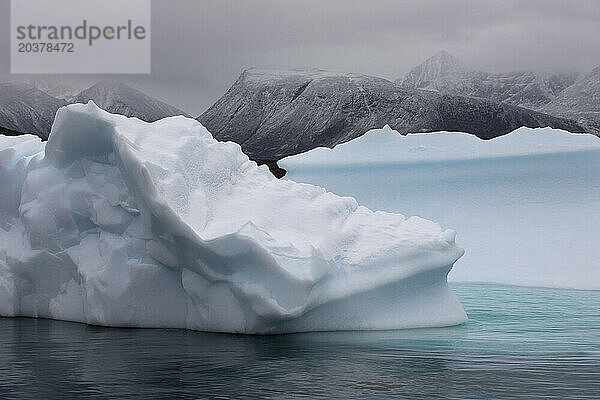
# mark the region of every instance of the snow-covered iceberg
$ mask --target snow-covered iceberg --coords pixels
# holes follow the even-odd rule
[[[279,161],[279,165],[287,170],[286,179],[315,184],[341,195],[353,196],[360,203],[372,209],[382,209],[431,219],[459,231],[459,241],[467,250],[449,276],[449,280],[491,282],[522,285],[600,289],[600,246],[596,245],[600,234],[600,138],[590,135],[574,134],[550,128],[537,129],[521,128],[507,135],[486,141],[468,134],[444,132],[403,136],[386,127],[368,132],[360,138],[337,146],[333,149],[320,148]]]
[[[349,197],[340,197],[315,186],[274,179],[265,166],[259,167],[244,155],[237,144],[218,142],[197,121],[181,117],[166,118],[151,124],[101,111],[94,103],[70,105],[59,110],[47,145],[32,136],[0,137],[0,315],[43,317],[112,326],[177,327],[220,332],[275,333],[320,330],[413,328],[456,324],[467,320],[462,307],[448,287],[446,276],[463,251],[455,243],[455,233],[427,220],[383,212],[372,212]]]

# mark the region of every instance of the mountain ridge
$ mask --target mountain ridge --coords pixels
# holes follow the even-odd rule
[[[153,122],[161,118],[177,115],[189,116],[184,112],[166,103],[152,97],[123,83],[114,81],[102,81],[94,84],[80,92],[69,101],[55,97],[28,82],[15,81],[0,82],[0,129],[7,132],[35,134],[43,139],[47,139],[56,113],[59,108],[68,104],[77,102],[86,103],[91,100],[107,111],[141,119],[147,122]]]
[[[0,127],[12,131],[35,134],[39,136],[43,139],[47,140],[56,111],[61,107],[67,104],[64,100],[57,99],[38,89],[27,83],[14,81],[0,83]]]
[[[551,102],[544,106],[541,111],[577,120],[581,124],[591,130],[600,136],[600,65],[588,73],[582,76],[571,86],[566,89]]]
[[[187,115],[186,113],[168,104],[150,96],[121,82],[115,81],[101,81],[82,91],[78,95],[73,98],[72,103],[86,103],[90,100],[94,101],[99,107],[111,113],[117,113],[131,117],[135,117],[147,122],[152,122],[167,117],[177,115]]]
[[[488,99],[494,101],[506,103],[534,110],[538,110],[553,100],[565,89],[573,84],[577,78],[578,73],[543,73],[528,71],[515,71],[499,73],[493,73],[475,70],[467,67],[458,59],[446,51],[442,50],[415,67],[404,76],[394,81],[404,88],[436,91],[441,93]]]
[[[247,154],[254,160],[276,160],[321,146],[331,147],[359,136],[372,129],[387,125],[401,133],[442,131],[463,131],[487,139],[502,135],[522,126],[536,127],[551,126],[575,132],[583,132],[583,128],[574,122],[518,107],[492,101],[404,88],[385,79],[361,74],[339,74],[316,70],[273,71],[254,69],[244,71],[226,93],[211,107],[197,118],[218,140],[229,140],[239,143]]]

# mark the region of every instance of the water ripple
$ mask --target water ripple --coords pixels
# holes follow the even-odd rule
[[[55,321],[20,318],[0,318],[0,399],[41,398],[152,398],[279,399],[358,398],[463,399],[517,398],[600,399],[600,292],[562,290],[479,284],[453,284],[454,288],[469,314],[470,322],[456,327],[399,331],[315,333],[266,337],[212,334],[180,330],[103,328]]]

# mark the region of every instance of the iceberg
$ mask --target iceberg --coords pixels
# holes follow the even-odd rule
[[[447,283],[447,274],[464,252],[455,242],[455,233],[425,219],[366,209],[350,197],[339,197],[317,186],[275,179],[266,168],[249,160],[235,142],[217,142],[199,122],[183,117],[170,117],[151,123],[107,113],[91,102],[59,108],[47,144],[32,135],[0,138],[0,315],[51,318],[106,326],[187,328],[206,331],[263,334],[333,330],[368,330],[444,326],[462,323],[468,318]]]
[[[600,230],[600,141],[594,135],[574,134],[551,128],[520,128],[506,135],[490,140],[482,140],[469,134],[444,132],[403,135],[387,127],[370,131],[361,137],[330,149],[320,148],[281,160],[278,165],[287,170],[286,178],[300,182],[315,184],[341,195],[352,196],[360,203],[370,208],[421,216],[457,230],[461,245],[466,248],[466,254],[459,260],[449,276],[450,281],[488,282],[517,285],[585,289],[600,289],[600,248],[596,243]]]

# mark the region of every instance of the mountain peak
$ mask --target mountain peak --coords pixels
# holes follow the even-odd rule
[[[104,80],[98,82],[83,91],[96,91],[100,90],[115,91],[137,91],[126,84],[119,81],[109,80]]]
[[[46,140],[50,131],[50,127],[57,109],[65,104],[64,100],[57,99],[38,89],[28,83],[20,81],[12,81],[0,83],[0,127],[17,132],[35,134]]]
[[[437,77],[444,76],[453,72],[467,70],[460,60],[445,50],[441,50],[426,60],[412,71],[418,69],[426,71],[430,74],[434,74]]]
[[[429,62],[433,62],[441,64],[456,66],[463,66],[462,62],[457,58],[453,55],[445,50],[441,50],[435,54],[425,61],[425,63]]]
[[[24,102],[26,103],[31,102],[39,104],[40,108],[44,104],[61,104],[65,103],[63,99],[58,99],[39,89],[28,82],[16,80],[12,80],[10,81],[0,82],[0,105],[9,103],[15,105],[20,102]]]
[[[441,50],[414,68],[402,79],[398,81],[402,86],[410,88],[429,88],[433,83],[445,80],[448,77],[465,74],[470,71],[463,65],[461,61],[445,50]]]
[[[66,78],[62,76],[48,75],[36,75],[26,80],[27,82],[36,88],[56,98],[65,100],[68,102],[83,90],[91,85],[92,83],[89,79],[83,78]]]
[[[112,113],[116,113],[131,117],[136,117],[148,122],[152,122],[162,118],[177,115],[186,115],[184,112],[123,83],[118,81],[107,80],[99,82],[81,92],[75,98],[73,102],[86,103],[91,99],[101,108]]]

